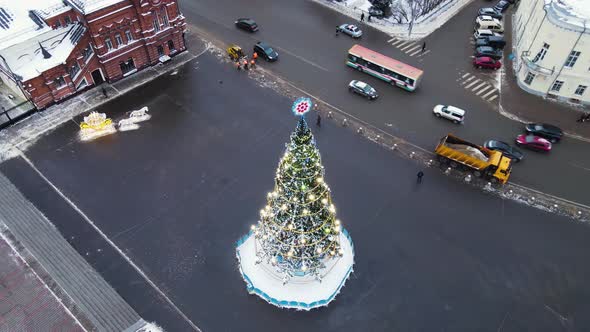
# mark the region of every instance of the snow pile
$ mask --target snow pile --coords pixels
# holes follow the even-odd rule
[[[550,8],[551,17],[557,20],[582,28],[584,28],[585,22],[590,19],[590,0],[545,0],[545,2]]]
[[[70,1],[84,13],[87,14],[100,10],[126,0],[72,0]]]
[[[164,329],[154,323],[147,323],[147,324],[135,332],[164,332]]]

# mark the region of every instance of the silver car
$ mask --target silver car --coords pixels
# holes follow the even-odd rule
[[[360,38],[362,35],[362,31],[356,25],[350,24],[343,24],[338,27],[340,31],[344,33],[349,35],[354,38]]]

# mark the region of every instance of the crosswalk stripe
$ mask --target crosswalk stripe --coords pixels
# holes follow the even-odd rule
[[[497,91],[494,89],[490,91],[481,97],[484,98],[485,100],[485,98],[495,92]]]
[[[468,73],[465,73],[467,74],[462,75],[462,78],[464,78],[472,74]]]
[[[414,43],[410,43],[406,45],[402,48],[402,47],[399,48],[403,51],[404,51],[409,48],[410,48],[415,45]]]
[[[420,54],[419,56],[423,56],[429,53],[431,50],[426,50],[426,51]]]
[[[478,89],[487,84],[488,83],[485,82],[481,83],[482,84],[476,86],[476,87],[471,90],[472,92]]]
[[[498,96],[499,95],[495,95],[486,100],[489,101],[490,101],[490,102],[497,98]]]
[[[399,45],[402,45],[400,44],[405,43],[405,41],[401,39],[398,39],[398,40],[390,44],[396,47]]]
[[[492,86],[488,85],[486,85],[483,89],[479,90],[476,94],[476,96],[478,96],[482,93],[489,89],[489,88],[493,88]]]
[[[480,79],[477,79],[473,81],[472,82],[465,86],[464,87],[465,89],[469,89],[470,88],[474,85],[481,81]]]
[[[403,51],[406,53],[410,53],[415,51],[420,48],[422,47],[419,45],[415,45],[415,47],[410,48],[406,50]]]
[[[396,45],[394,45],[398,48],[400,48],[408,43],[410,43],[410,41],[404,41],[403,43]]]
[[[421,50],[419,49],[414,52],[408,55],[412,56],[412,57],[421,52]]]
[[[387,43],[391,43],[392,41],[396,40],[396,37],[395,37],[391,38],[391,39],[387,41]]]
[[[468,83],[472,80],[475,79],[475,76],[470,76],[472,77],[469,77],[462,82],[461,81],[461,85],[463,85]]]

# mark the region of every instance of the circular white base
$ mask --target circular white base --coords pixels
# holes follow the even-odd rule
[[[291,277],[288,283],[283,284],[282,276],[276,272],[274,267],[266,262],[256,263],[256,240],[252,233],[247,234],[238,241],[236,251],[241,273],[247,285],[248,292],[259,296],[268,302],[282,308],[292,308],[300,310],[308,310],[326,305],[335,298],[353,270],[354,258],[354,249],[352,241],[344,229],[341,233],[340,244],[344,252],[342,256],[329,261],[325,269],[321,272],[322,278],[321,282],[309,276],[300,277],[296,276]]]

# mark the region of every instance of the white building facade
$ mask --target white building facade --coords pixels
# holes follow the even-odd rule
[[[579,104],[590,105],[590,27],[590,0],[522,0],[514,16],[513,23],[513,43],[516,65],[515,69],[519,86],[527,92],[546,97]]]

